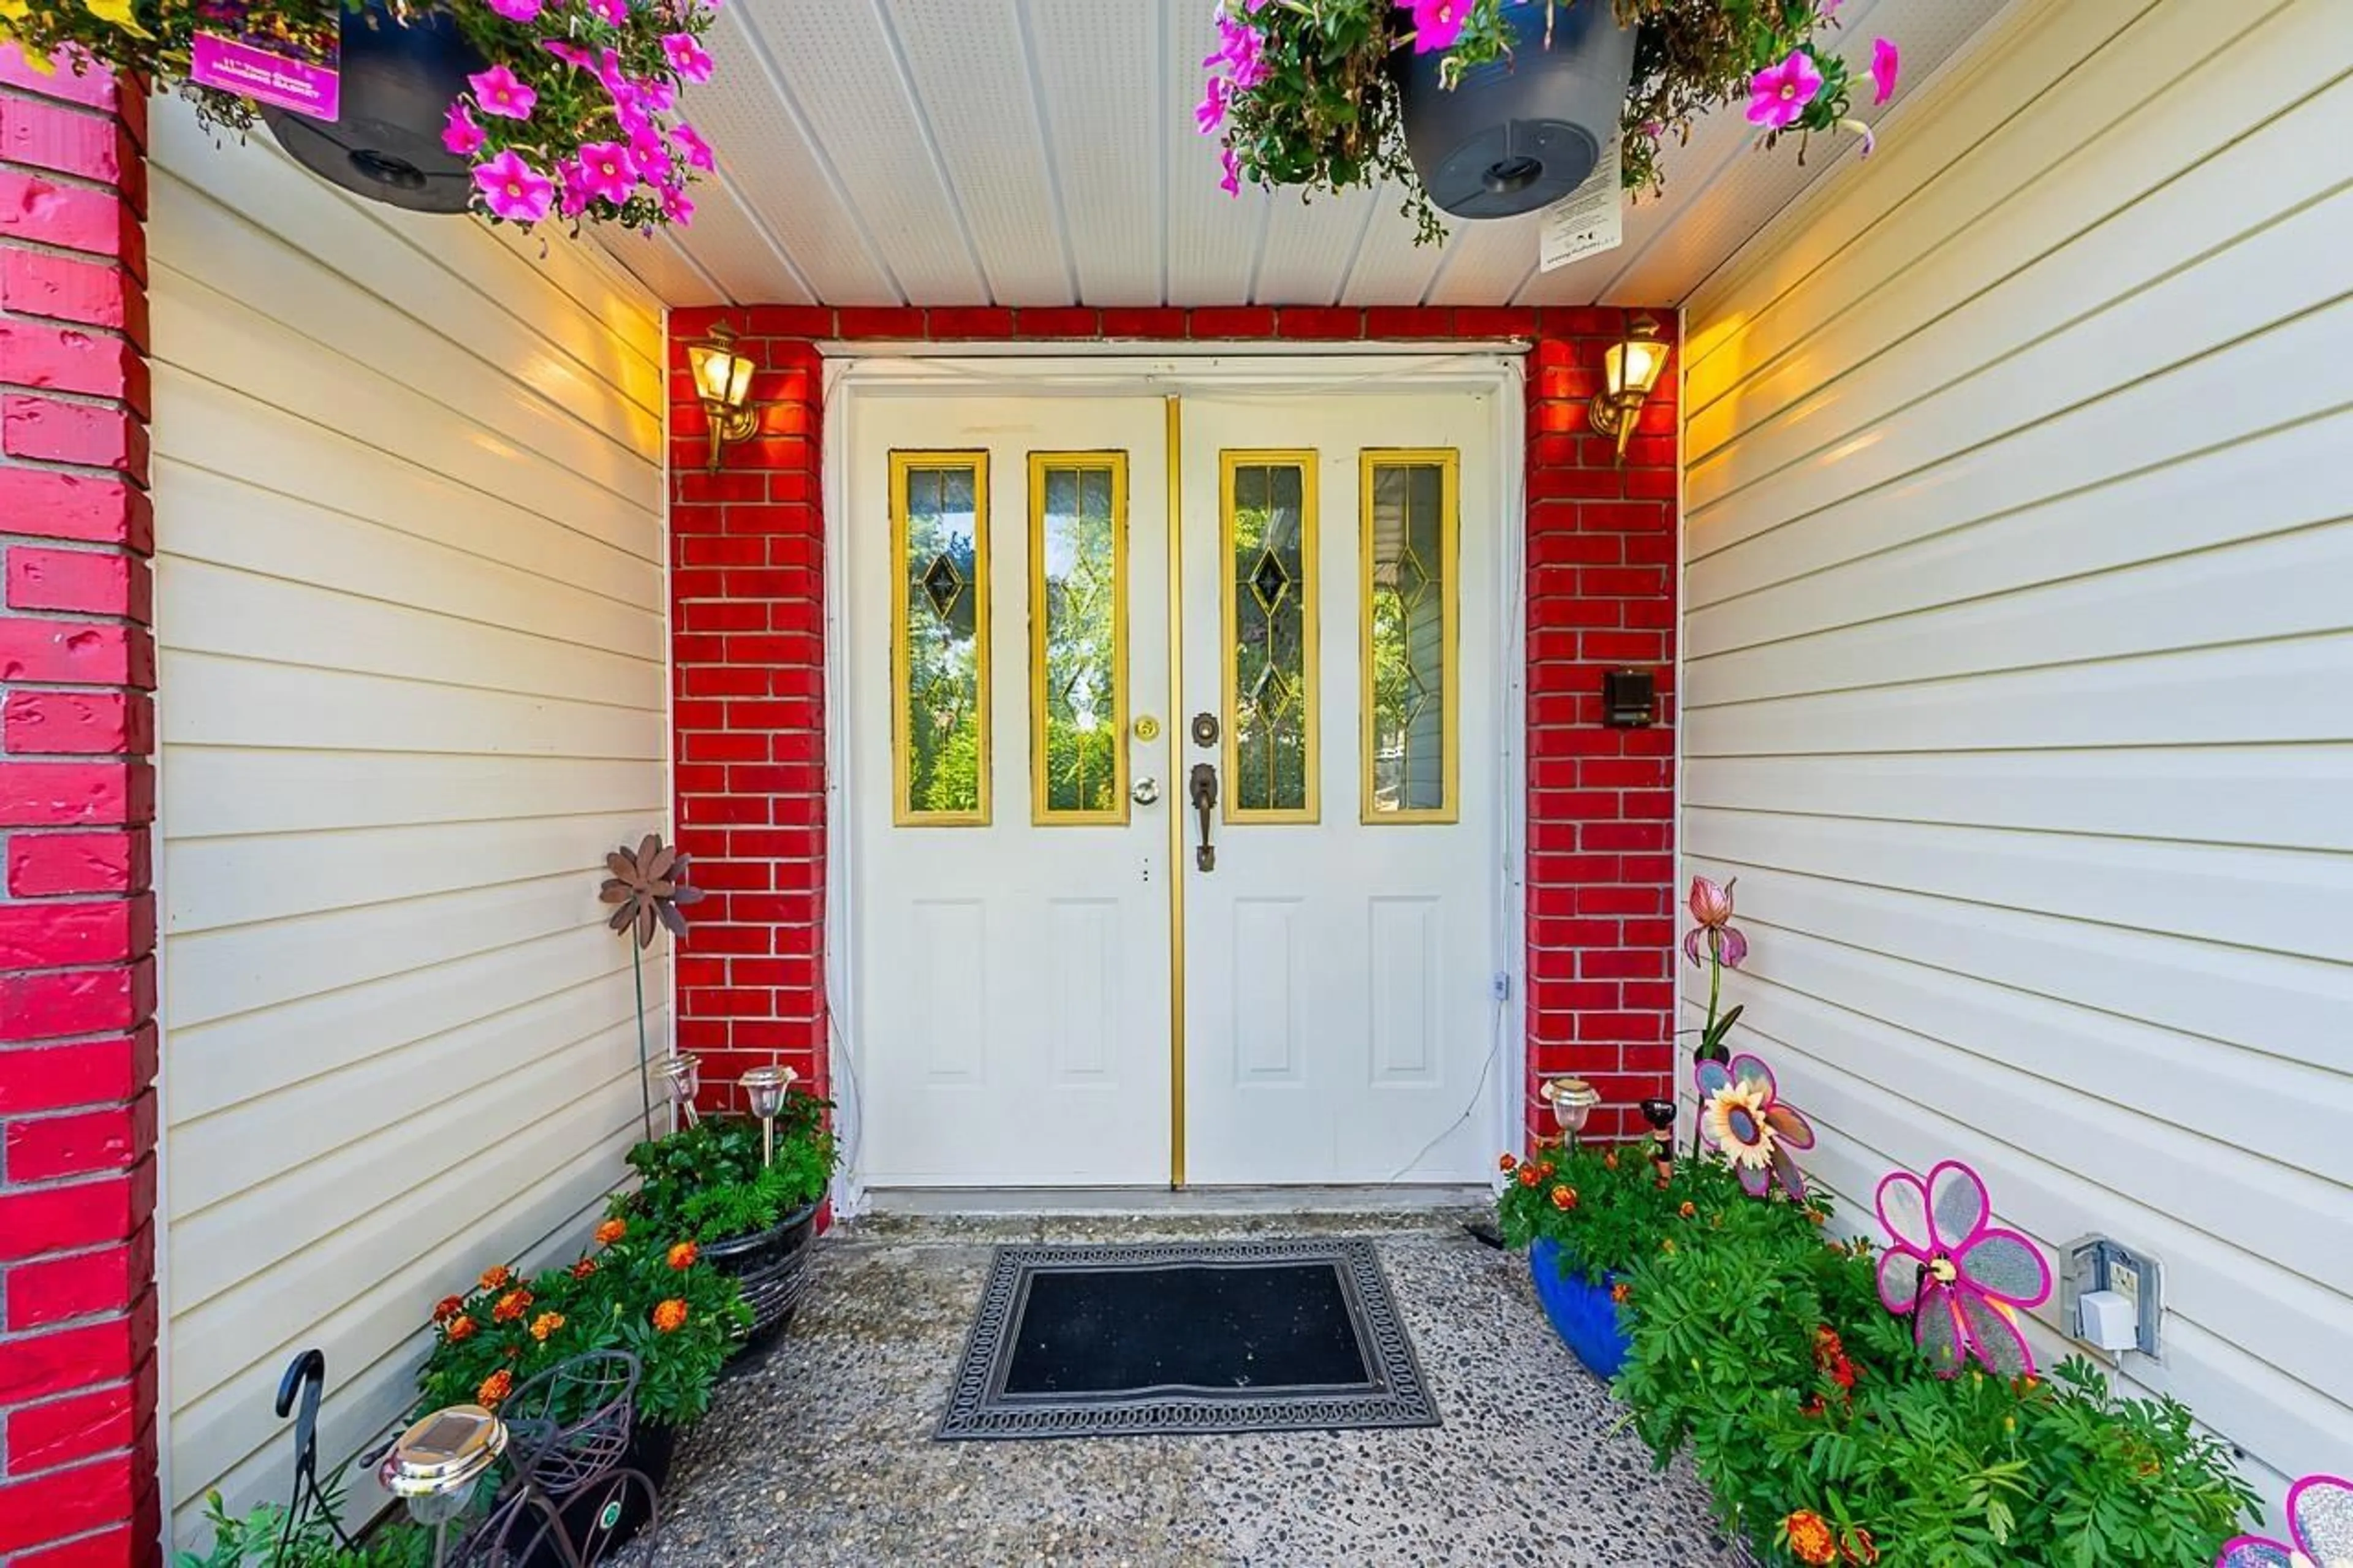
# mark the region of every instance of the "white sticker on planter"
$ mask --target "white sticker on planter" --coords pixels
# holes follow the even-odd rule
[[[1616,248],[1623,242],[1623,205],[1620,142],[1614,136],[1604,149],[1591,174],[1577,188],[1543,211],[1540,231],[1540,271],[1549,272],[1592,255]]]

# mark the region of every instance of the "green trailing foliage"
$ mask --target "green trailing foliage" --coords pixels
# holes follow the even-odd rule
[[[632,1149],[627,1160],[641,1181],[637,1190],[616,1195],[609,1213],[666,1237],[712,1244],[765,1230],[825,1197],[838,1157],[835,1141],[825,1121],[830,1102],[797,1091],[787,1094],[775,1126],[774,1163],[764,1164],[762,1129],[745,1118],[712,1116]]]
[[[2007,1380],[1974,1368],[1940,1379],[1913,1344],[1910,1321],[1889,1314],[1878,1300],[1871,1244],[1827,1238],[1828,1205],[1749,1198],[1720,1164],[1683,1163],[1665,1190],[1656,1186],[1646,1144],[1538,1154],[1556,1169],[1527,1186],[1515,1174],[1499,1206],[1506,1239],[1554,1238],[1591,1279],[1613,1278],[1631,1349],[1614,1388],[1661,1466],[1686,1449],[1728,1527],[1746,1533],[1770,1564],[1880,1563],[1885,1568],[2207,1568],[2256,1502],[2222,1442],[2196,1429],[2188,1408],[2170,1399],[2120,1398],[2087,1361],[2069,1360],[2045,1376]],[[1552,1185],[1574,1183],[1579,1201],[1564,1210],[1549,1199]]]
[[[287,1527],[287,1509],[280,1504],[261,1504],[240,1517],[229,1515],[217,1489],[206,1494],[204,1518],[213,1542],[207,1552],[180,1551],[173,1556],[174,1568],[424,1568],[432,1561],[432,1537],[402,1519],[388,1519],[353,1547],[345,1545],[329,1521],[341,1511],[341,1478],[326,1478],[322,1484],[327,1499],[325,1509],[310,1509],[290,1532]]]

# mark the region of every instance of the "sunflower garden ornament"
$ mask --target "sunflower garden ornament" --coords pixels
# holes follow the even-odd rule
[[[650,1064],[646,1035],[641,952],[651,944],[657,929],[666,929],[675,937],[683,937],[689,925],[681,910],[702,900],[703,892],[687,883],[691,857],[665,845],[659,834],[647,834],[634,848],[625,844],[607,855],[606,865],[611,874],[601,886],[600,900],[615,907],[607,922],[610,930],[634,938],[630,952],[636,994],[643,1124],[646,1140],[652,1140]]]
[[[1990,1203],[1981,1178],[1966,1163],[1947,1161],[1934,1166],[1925,1182],[1906,1172],[1894,1172],[1883,1179],[1876,1192],[1876,1213],[1889,1240],[1879,1263],[1877,1280],[1881,1301],[1893,1314],[1914,1316],[1915,1342],[1941,1376],[1955,1376],[1971,1355],[1996,1374],[2014,1378],[2033,1373],[2035,1359],[2017,1323],[2017,1312],[2047,1301],[2052,1287],[2050,1268],[2036,1245],[2016,1230],[1990,1226]]]
[[[2293,1485],[2286,1500],[2285,1516],[2292,1542],[2244,1534],[2225,1543],[2215,1568],[2353,1568],[2353,1482],[2337,1476],[2315,1474],[2305,1477]]]
[[[1791,1197],[1802,1203],[1806,1195],[1804,1178],[1789,1152],[1812,1148],[1816,1138],[1809,1121],[1796,1108],[1780,1100],[1773,1073],[1759,1058],[1745,1053],[1725,1062],[1704,1058],[1694,1066],[1700,1103],[1700,1132],[1705,1142],[1722,1151],[1751,1196],[1764,1196],[1776,1178]]]

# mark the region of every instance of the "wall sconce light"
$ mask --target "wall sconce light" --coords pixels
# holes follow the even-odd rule
[[[1596,431],[1617,438],[1617,461],[1622,465],[1641,406],[1657,384],[1668,356],[1668,347],[1662,340],[1657,321],[1647,314],[1634,317],[1626,338],[1604,352],[1606,390],[1593,398],[1589,407],[1589,421]]]
[[[754,362],[734,350],[735,333],[725,322],[714,323],[708,336],[687,345],[688,362],[698,396],[707,415],[709,436],[708,472],[719,472],[724,446],[751,437],[758,432],[760,405],[748,397]]]

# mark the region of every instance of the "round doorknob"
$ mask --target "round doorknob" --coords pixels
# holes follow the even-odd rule
[[[1147,777],[1137,780],[1131,791],[1132,799],[1139,805],[1149,805],[1156,803],[1160,797],[1160,789],[1155,778]]]

